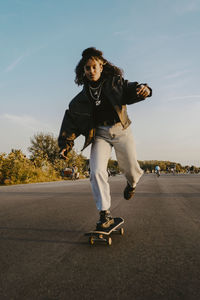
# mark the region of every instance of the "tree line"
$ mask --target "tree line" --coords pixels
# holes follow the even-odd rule
[[[59,157],[59,149],[56,138],[51,134],[40,133],[33,136],[30,140],[30,146],[28,150],[31,156],[27,157],[21,150],[13,149],[9,154],[3,153],[0,154],[0,184],[5,185],[27,183],[43,182],[48,181],[54,181],[63,179],[63,172],[66,168],[71,169],[75,164],[80,174],[80,177],[84,178],[89,169],[89,160],[81,154],[78,154],[73,150],[67,154],[67,160],[61,160]],[[153,172],[157,163],[160,167],[162,172],[166,172],[170,171],[170,168],[175,167],[176,172],[188,172],[188,171],[197,173],[200,172],[200,168],[193,166],[182,166],[178,163],[166,161],[139,161],[141,167],[146,172]],[[108,167],[110,174],[116,174],[120,172],[117,161],[110,159],[108,165]]]
[[[199,168],[195,166],[188,166],[190,165],[183,166],[179,163],[168,161],[150,160],[148,161],[139,161],[139,163],[141,167],[145,172],[149,173],[153,173],[155,169],[155,166],[158,165],[160,166],[161,172],[168,173],[174,172],[177,173],[198,173],[200,172],[200,168]]]

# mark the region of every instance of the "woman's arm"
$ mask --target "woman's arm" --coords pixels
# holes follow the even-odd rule
[[[136,103],[143,100],[147,97],[151,97],[152,95],[152,90],[146,83],[144,84],[138,84],[138,82],[130,82],[126,80],[124,80],[123,85],[123,104],[131,104]]]
[[[74,145],[74,141],[80,134],[75,124],[75,122],[72,115],[69,110],[66,110],[62,123],[58,139],[58,145],[60,149],[60,153],[61,157],[66,158],[67,153],[72,149]]]

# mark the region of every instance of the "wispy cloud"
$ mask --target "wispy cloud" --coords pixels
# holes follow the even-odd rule
[[[171,99],[175,100],[182,99],[187,99],[196,98],[200,99],[200,94],[198,95],[193,95],[179,96],[172,97]]]
[[[55,128],[52,128],[52,123],[46,125],[44,121],[27,114],[28,115],[21,115],[5,113],[0,115],[0,128],[5,128],[8,130],[0,130],[0,138],[1,142],[0,147],[0,152],[9,153],[13,149],[21,149],[25,154],[29,155],[26,149],[30,146],[30,138],[35,134],[42,132],[50,134],[53,133],[56,137],[57,132],[55,132]]]
[[[185,70],[181,71],[177,71],[166,76],[165,75],[165,79],[172,79],[180,77],[185,74],[190,72],[190,70]]]
[[[127,30],[121,30],[114,32],[114,35],[117,36],[121,36],[129,34],[129,31]]]
[[[195,94],[197,95],[190,95],[176,96],[169,98],[167,102],[181,101],[188,100],[183,103],[197,103],[199,106],[200,94]]]
[[[8,114],[4,114],[0,116],[0,119],[2,119],[12,123],[19,126],[24,126],[22,127],[34,130],[51,130],[51,126],[48,125],[50,124],[46,124],[35,118],[29,115],[18,115]]]
[[[5,71],[8,72],[9,72],[15,69],[18,64],[23,60],[26,55],[22,55],[20,56],[16,59],[10,64],[6,67]]]
[[[184,14],[194,12],[200,10],[200,4],[199,0],[184,0],[186,1],[180,0],[182,1],[177,1],[174,5],[175,12],[178,14]]]
[[[195,31],[193,32],[183,33],[176,35],[174,35],[173,39],[177,40],[178,39],[183,39],[188,38],[195,37],[200,35],[200,32],[199,31]]]
[[[47,44],[44,44],[40,45],[36,47],[26,51],[26,53],[21,55],[12,62],[5,68],[5,72],[10,72],[14,70],[24,59],[25,58],[35,54],[36,53],[45,48],[49,45]]]

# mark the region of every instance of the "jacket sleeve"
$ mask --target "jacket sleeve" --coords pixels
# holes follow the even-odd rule
[[[75,120],[74,119],[72,113],[70,113],[70,110],[66,110],[62,123],[58,139],[58,145],[60,149],[61,150],[65,148],[67,151],[68,152],[72,149],[74,145],[74,141],[80,134],[78,131]]]
[[[123,80],[123,104],[133,104],[141,101],[145,99],[144,97],[137,95],[136,89],[141,85],[137,82],[130,82],[127,80]],[[141,84],[147,86],[150,90],[151,92],[149,96],[147,97],[151,97],[152,93],[152,89],[145,83],[143,83]]]

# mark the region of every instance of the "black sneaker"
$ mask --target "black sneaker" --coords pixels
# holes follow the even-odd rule
[[[114,219],[113,219],[109,210],[104,210],[106,211],[100,211],[100,218],[98,222],[97,221],[96,229],[99,230],[109,228],[113,223],[114,225]]]
[[[127,185],[124,190],[124,198],[127,200],[131,199],[132,196],[133,198],[135,191],[135,186],[134,188],[130,186],[130,185],[127,181]]]

